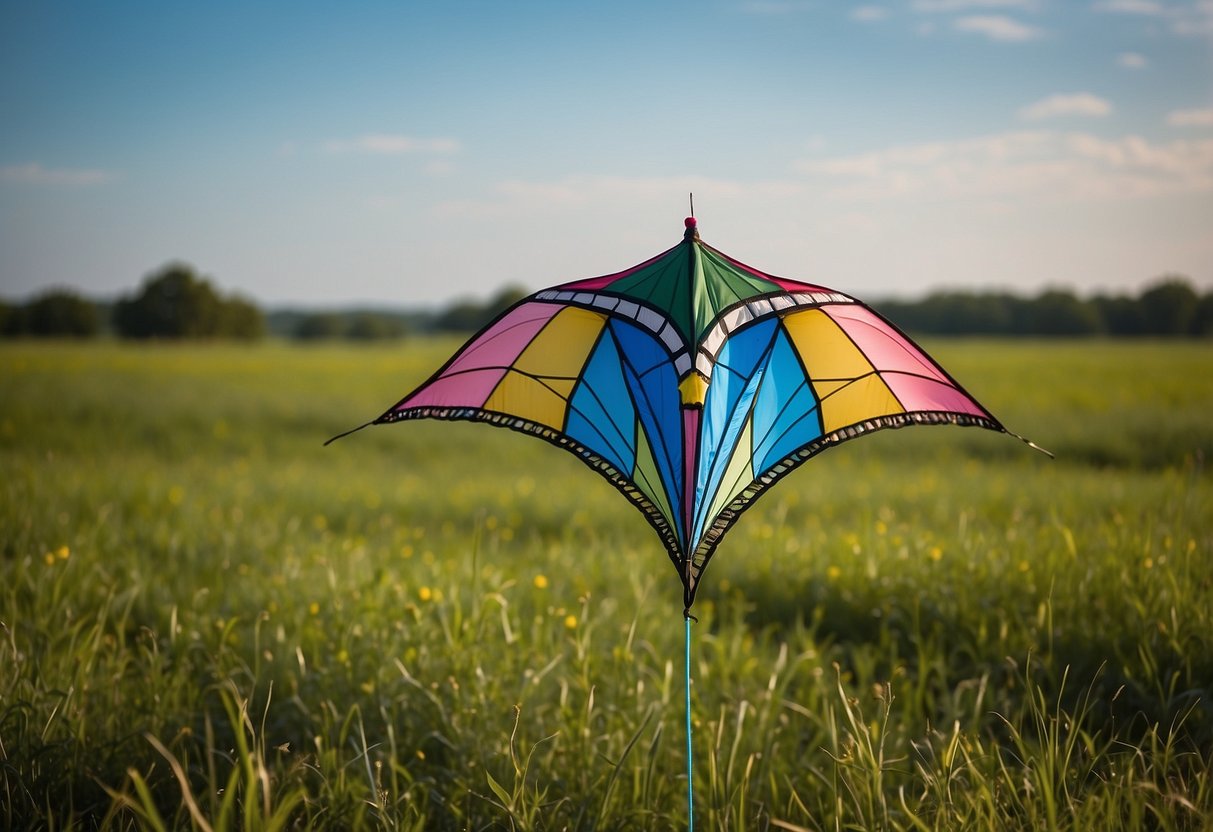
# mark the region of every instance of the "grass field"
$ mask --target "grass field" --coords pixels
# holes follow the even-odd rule
[[[657,538],[626,500],[569,454],[517,434],[480,425],[424,422],[375,428],[322,448],[325,438],[373,417],[436,367],[454,342],[414,341],[390,347],[158,346],[11,343],[0,346],[0,829],[685,829],[681,586]],[[1009,438],[970,428],[890,430],[825,453],[769,492],[724,540],[700,590],[693,633],[696,829],[1193,830],[1213,828],[1213,358],[1207,343],[937,341],[927,345],[964,385],[1009,425],[1057,454],[1054,462]]]

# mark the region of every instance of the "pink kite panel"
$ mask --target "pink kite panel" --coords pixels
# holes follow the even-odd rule
[[[804,283],[798,281],[770,276],[765,276],[766,279],[778,285],[784,290],[790,292],[832,292],[835,291],[826,287]]]
[[[884,372],[882,378],[907,411],[946,411],[964,413],[976,416],[987,417],[987,413],[968,396],[950,384],[942,383],[916,375],[908,375],[896,372]]]
[[[444,374],[482,367],[497,367],[511,365],[550,319],[563,309],[562,305],[535,302],[519,306],[482,333],[476,340],[449,365]]]
[[[922,374],[946,382],[947,378],[922,352],[868,309],[858,304],[832,304],[822,308],[859,347],[878,370],[888,370]]]
[[[417,407],[462,408],[481,408],[508,370],[504,366],[484,369],[474,369],[453,375],[447,374],[426,385],[401,403],[395,410],[399,411]]]
[[[683,407],[684,472],[683,519],[683,527],[688,534],[693,525],[695,500],[695,468],[698,455],[699,429],[701,412],[698,408]]]
[[[596,290],[604,287],[615,281],[633,274],[640,270],[665,257],[670,252],[667,251],[628,269],[615,273],[598,277],[577,280],[555,287],[564,290]]]

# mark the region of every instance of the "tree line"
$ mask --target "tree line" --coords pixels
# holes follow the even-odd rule
[[[483,326],[528,293],[522,287],[508,286],[484,301],[462,299],[436,311],[394,311],[372,310],[316,311],[279,310],[266,314],[253,302],[237,294],[224,295],[186,264],[170,264],[147,278],[139,290],[110,304],[95,302],[67,288],[47,291],[22,304],[0,301],[0,337],[92,337],[109,333],[128,339],[259,339],[267,334],[306,341],[341,339],[364,341],[400,338],[416,332],[471,332]],[[1213,337],[1213,291],[1198,293],[1186,277],[1170,274],[1155,281],[1135,296],[1100,294],[1084,299],[1067,290],[1051,289],[1031,297],[1002,292],[939,291],[919,300],[890,300],[872,305],[908,333],[933,335]]]
[[[1074,336],[1108,335],[1119,336],[1207,337],[1213,334],[1213,291],[1198,293],[1185,277],[1169,274],[1152,283],[1136,296],[1099,294],[1083,300],[1068,290],[1050,289],[1030,298],[1008,293],[992,292],[940,291],[917,301],[889,301],[875,306],[887,317],[909,332],[939,335]]]

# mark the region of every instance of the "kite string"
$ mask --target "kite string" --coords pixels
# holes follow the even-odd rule
[[[688,832],[693,832],[694,826],[693,770],[692,741],[691,681],[691,626],[692,616],[685,612],[685,676],[686,708],[687,774],[688,826]]]

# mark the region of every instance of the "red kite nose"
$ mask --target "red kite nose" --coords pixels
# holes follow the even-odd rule
[[[692,217],[687,217],[684,221],[684,226],[689,229],[697,226],[697,221],[695,217],[691,216]]]

